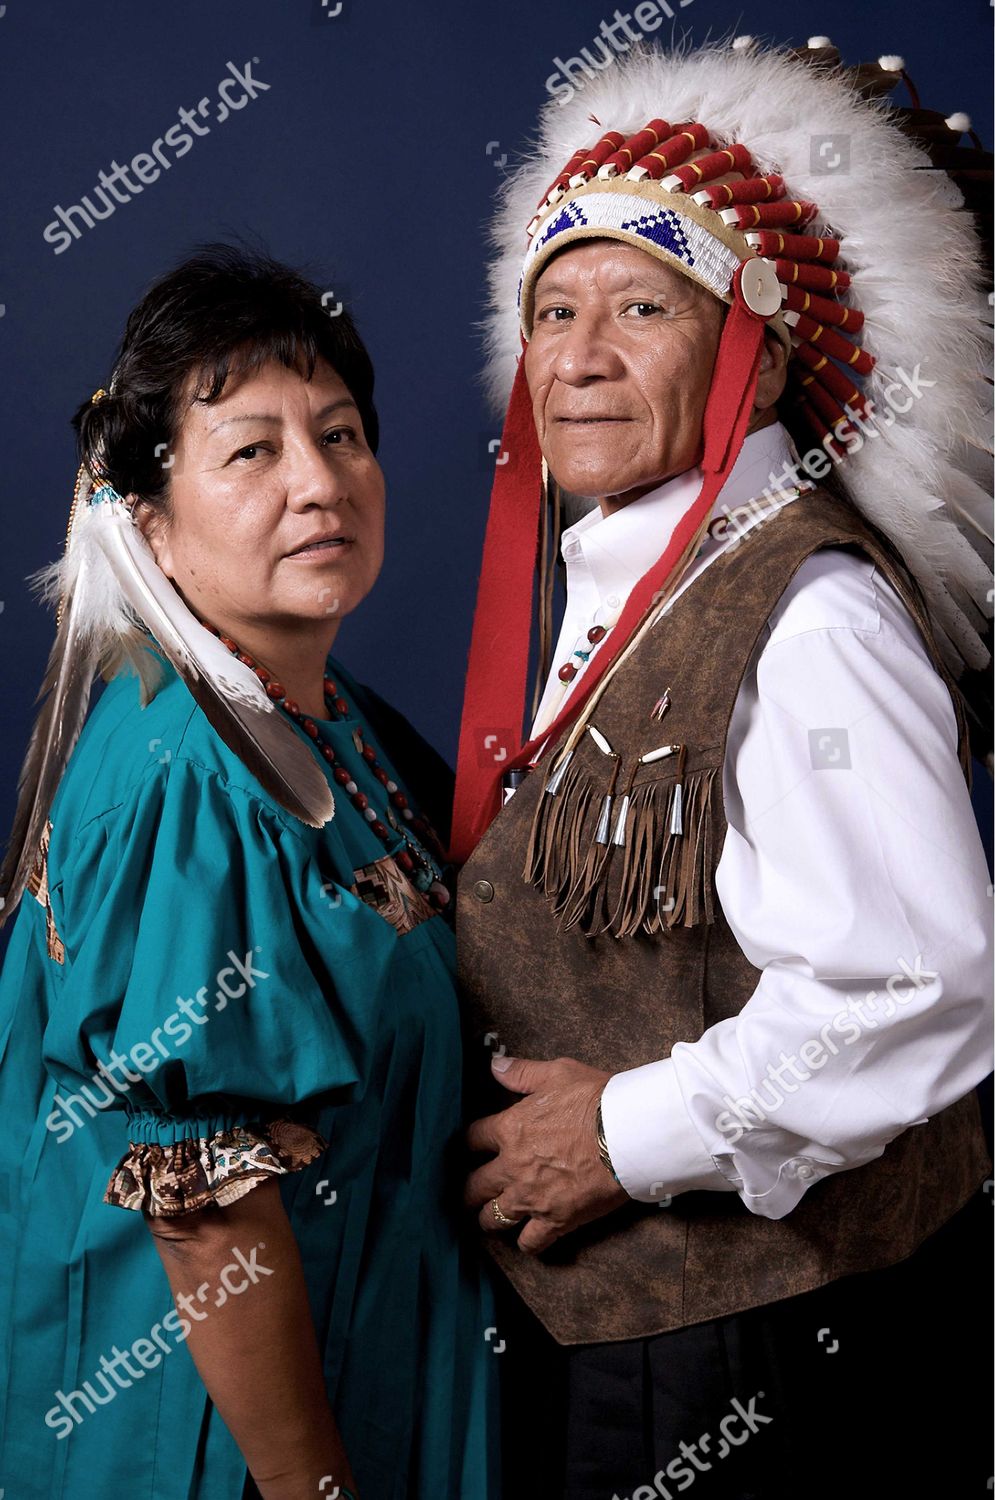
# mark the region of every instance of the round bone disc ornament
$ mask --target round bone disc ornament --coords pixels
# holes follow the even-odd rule
[[[775,268],[770,261],[760,257],[756,257],[744,262],[741,277],[741,289],[744,301],[751,311],[766,318],[772,316],[781,307],[781,291]]]

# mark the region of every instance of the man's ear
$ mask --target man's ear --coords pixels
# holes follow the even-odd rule
[[[754,415],[762,415],[773,407],[784,391],[787,372],[787,351],[782,341],[773,333],[765,331],[761,356],[760,368],[754,400]]]
[[[171,550],[167,538],[167,528],[162,513],[146,500],[139,498],[134,504],[132,512],[134,520],[152,551],[157,564],[163,573],[172,580],[173,579]]]

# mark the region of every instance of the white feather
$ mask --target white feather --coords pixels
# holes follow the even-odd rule
[[[123,500],[103,500],[91,505],[82,494],[64,557],[35,575],[43,595],[51,601],[63,597],[76,597],[78,628],[103,660],[117,649],[126,653],[131,667],[143,676],[143,703],[147,703],[162,680],[161,668],[148,653],[149,636],[140,624],[153,606],[162,632],[158,638],[165,649],[179,657],[193,674],[209,678],[226,697],[271,713],[276,709],[259,678],[202,625],[156,563],[154,556]],[[82,569],[88,570],[85,590],[79,587]]]

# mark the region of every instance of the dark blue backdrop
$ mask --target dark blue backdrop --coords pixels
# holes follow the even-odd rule
[[[526,142],[556,58],[576,54],[614,13],[603,0],[412,5],[354,0],[306,0],[182,0],[158,6],[126,0],[12,0],[0,9],[3,126],[10,233],[0,279],[0,332],[6,401],[4,529],[0,576],[4,711],[0,775],[0,826],[9,828],[16,775],[54,626],[23,580],[61,549],[75,471],[69,413],[105,379],[124,318],[148,281],[199,241],[236,234],[257,237],[275,256],[311,266],[319,283],[349,301],[376,362],[389,500],[388,558],[379,588],[341,633],[337,647],[356,673],[392,699],[452,760],[488,489],[487,442],[496,430],[477,385],[486,224],[504,156]],[[969,111],[986,145],[991,139],[990,6],[977,0],[944,8],[842,0],[825,4],[672,0],[679,26],[697,40],[744,31],[797,45],[814,32],[828,32],[850,62],[899,51],[928,106]],[[171,165],[142,164],[144,189],[56,254],[55,213],[91,193],[100,173],[157,143]],[[250,74],[269,87],[219,121],[218,84],[253,59]],[[194,111],[207,104],[185,147],[179,110]],[[226,92],[233,107],[245,96],[234,83]]]

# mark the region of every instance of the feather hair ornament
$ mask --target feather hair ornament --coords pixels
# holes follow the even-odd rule
[[[324,771],[307,743],[278,709],[254,671],[238,659],[199,621],[162,571],[124,499],[108,485],[95,488],[89,472],[79,469],[64,554],[31,579],[44,600],[57,604],[57,631],[37,700],[39,707],[19,779],[15,819],[0,873],[0,926],[14,911],[28,880],[57,787],[84,724],[97,671],[107,680],[130,668],[137,676],[142,707],[154,697],[162,679],[162,666],[149,646],[156,647],[181,677],[214,729],[272,797],[303,822],[320,828],[334,815],[334,800]]]

